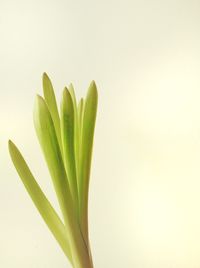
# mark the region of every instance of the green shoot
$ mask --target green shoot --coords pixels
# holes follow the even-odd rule
[[[36,133],[48,167],[64,221],[61,220],[36,181],[24,159],[19,151],[12,141],[9,141],[9,151],[14,165],[27,191],[46,224],[59,244],[64,253],[68,258],[73,268],[93,268],[92,258],[90,249],[88,229],[88,204],[89,182],[92,152],[95,123],[97,107],[97,90],[94,81],[90,85],[86,100],[81,99],[78,105],[76,99],[74,89],[72,85],[64,89],[61,102],[61,113],[59,114],[52,84],[46,73],[43,74],[43,85],[44,99],[40,96],[36,97],[34,112],[34,122]]]

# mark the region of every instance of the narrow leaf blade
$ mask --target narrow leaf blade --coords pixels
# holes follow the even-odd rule
[[[78,134],[79,143],[78,141],[79,147],[78,163],[78,167],[77,171],[78,169],[77,180],[78,187],[79,199],[80,197],[80,192],[79,194],[80,188],[80,169],[81,153],[82,147],[81,149],[82,145],[81,147],[82,141],[82,130],[83,120],[84,104],[84,100],[82,97],[80,101],[79,100],[78,109],[78,124],[79,136]]]
[[[89,87],[87,95],[85,102],[83,117],[81,145],[80,174],[80,190],[79,188],[80,196],[80,203],[79,201],[80,209],[80,218],[82,230],[85,239],[87,244],[89,244],[88,233],[88,200],[89,184],[90,172],[92,152],[93,145],[93,141],[95,125],[97,108],[98,96],[97,89],[94,81],[92,81]]]
[[[47,106],[43,98],[37,95],[36,99],[34,113],[34,123],[37,135],[42,149],[48,166],[49,171],[51,175],[60,206],[64,219],[66,220],[68,216],[67,213],[66,204],[71,205],[71,195],[62,158],[56,135],[55,130],[51,116]]]
[[[69,92],[71,96],[73,102],[74,112],[74,145],[75,151],[76,167],[76,172],[78,175],[79,159],[79,151],[80,147],[79,140],[79,131],[78,118],[77,103],[75,94],[73,85],[71,83],[69,86]]]
[[[61,104],[61,133],[63,152],[65,168],[66,168],[68,178],[71,192],[73,197],[73,200],[77,211],[78,213],[78,192],[77,183],[76,164],[75,159],[74,138],[74,108],[72,99],[70,94],[67,88],[65,88],[63,92]]]
[[[84,100],[85,99],[81,98],[78,105],[78,122],[79,126],[80,136],[81,136],[82,125],[83,119],[84,103]]]
[[[64,252],[68,258],[72,263],[72,260],[69,243],[67,237],[66,229],[56,212],[44,194],[31,172],[23,157],[18,149],[12,141],[9,141],[9,150],[12,161],[28,193],[39,212],[45,222]]]
[[[59,203],[64,219],[67,232],[69,240],[72,257],[73,261],[73,265],[79,267],[88,267],[89,260],[88,255],[87,248],[82,237],[78,221],[76,215],[74,205],[67,178],[61,154],[56,135],[52,119],[50,113],[46,104],[43,98],[37,95],[34,113],[34,121],[36,132],[44,154],[50,173],[52,178]]]
[[[44,98],[46,102],[52,118],[54,125],[58,141],[61,149],[61,140],[60,125],[60,121],[58,109],[56,101],[56,99],[52,83],[51,82],[51,81],[46,73],[44,73],[43,76],[43,90]]]

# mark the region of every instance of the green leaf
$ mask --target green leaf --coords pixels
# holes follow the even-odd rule
[[[53,123],[51,115],[45,102],[43,98],[37,95],[35,106],[34,115],[34,122],[37,135],[40,143],[48,166],[54,185],[57,196],[64,219],[70,245],[72,255],[73,263],[74,267],[90,267],[89,265],[90,259],[89,261],[88,255],[87,248],[83,239],[77,219],[73,201],[64,166]]]
[[[80,146],[79,141],[80,140],[79,135],[78,117],[77,104],[76,98],[73,85],[71,83],[69,86],[69,92],[71,96],[73,102],[74,112],[74,142],[75,152],[76,168],[76,172],[78,175],[79,159],[79,150]]]
[[[11,158],[16,169],[26,189],[35,205],[43,219],[58,242],[66,256],[68,257],[72,264],[72,259],[66,229],[56,212],[42,191],[31,172],[23,157],[18,149],[12,141],[9,141],[9,150]]]
[[[67,215],[68,213],[66,209],[66,203],[72,204],[70,191],[66,174],[61,154],[57,139],[55,130],[52,118],[47,106],[43,98],[37,95],[36,99],[34,113],[34,123],[37,135],[42,149],[52,178],[55,190],[57,195],[61,210],[63,214],[64,219],[66,220],[68,216]]]
[[[82,97],[80,101],[79,100],[78,109],[78,121],[79,137],[78,135],[79,143],[79,147],[78,164],[78,174],[77,179],[78,189],[78,193],[80,189],[80,168],[81,152],[82,135],[83,113],[84,111],[84,100]],[[79,197],[80,199],[80,196]]]
[[[75,160],[74,139],[74,108],[72,99],[70,94],[67,88],[65,88],[63,92],[63,94],[61,104],[61,134],[63,150],[64,162],[69,182],[70,188],[74,202],[77,212],[77,216],[78,214],[78,192],[77,183],[76,164]]]
[[[79,178],[80,180],[79,190],[80,196],[80,200],[79,204],[80,208],[80,219],[83,235],[87,245],[89,244],[88,231],[88,199],[89,183],[91,163],[93,140],[95,124],[98,98],[97,89],[94,81],[92,81],[89,87],[85,103],[83,115],[82,131],[81,144],[80,168]]]
[[[51,81],[46,73],[44,73],[43,76],[43,91],[44,97],[51,115],[54,125],[56,133],[56,134],[60,148],[62,148],[61,143],[61,138],[60,125],[60,121],[56,99],[52,83],[51,82]]]
[[[80,135],[81,137],[82,126],[83,118],[84,104],[84,100],[85,99],[81,98],[78,105],[78,119],[79,129]]]

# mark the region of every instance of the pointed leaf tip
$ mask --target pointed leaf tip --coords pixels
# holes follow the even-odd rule
[[[43,76],[43,90],[44,98],[50,113],[52,118],[56,133],[57,138],[59,143],[60,148],[62,151],[61,146],[60,127],[60,119],[58,111],[57,103],[55,93],[50,79],[46,73],[44,73]]]
[[[43,219],[58,242],[66,255],[72,263],[72,259],[71,255],[69,242],[67,236],[66,229],[64,225],[61,220],[41,189],[30,170],[26,162],[16,145],[9,139],[8,143],[10,155],[13,163],[22,182],[35,205]]]
[[[94,94],[92,95],[96,98],[98,98],[98,93],[96,84],[94,80],[92,80],[89,87],[88,91],[88,95],[90,94]]]
[[[94,80],[92,80],[91,83],[91,85],[96,87],[96,84]]]
[[[41,95],[37,94],[35,98],[37,100],[35,101],[40,101],[40,100],[44,101],[43,97]]]
[[[72,90],[74,90],[74,87],[72,83],[69,84],[69,89]]]
[[[69,97],[71,101],[72,99],[72,98],[69,90],[66,86],[63,91],[63,97],[66,98],[67,96],[67,100]]]
[[[46,72],[43,73],[43,78],[47,78],[48,76]]]
[[[12,154],[12,150],[15,146],[13,142],[10,140],[8,140],[8,146],[10,154]]]
[[[9,147],[14,143],[9,139],[8,142]]]
[[[36,95],[35,99],[34,108],[35,106],[34,111],[34,112],[39,111],[40,111],[42,107],[46,106],[45,100],[44,100],[42,96],[38,95]]]
[[[42,83],[47,82],[51,83],[51,81],[47,73],[45,71],[42,76],[43,81],[44,82]]]
[[[12,160],[14,161],[14,159],[17,151],[18,153],[19,151],[17,147],[14,143],[14,141],[13,143],[10,139],[8,142],[8,147],[10,155]]]
[[[63,96],[67,95],[68,93],[69,95],[69,91],[67,87],[64,87],[63,92]]]

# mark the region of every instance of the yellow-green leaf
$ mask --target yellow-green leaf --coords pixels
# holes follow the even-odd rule
[[[66,174],[63,162],[61,155],[60,148],[58,144],[57,138],[52,118],[47,106],[44,100],[41,96],[37,96],[35,101],[34,118],[34,123],[37,135],[42,149],[53,181],[54,186],[65,221],[67,217],[66,205],[68,202],[71,206],[72,201],[71,200],[71,195]]]
[[[81,98],[78,105],[78,121],[79,127],[80,135],[81,137],[82,124],[83,118],[84,104],[84,100],[85,99]]]
[[[78,125],[79,133],[78,137],[79,141],[78,144],[79,142],[79,147],[78,164],[78,173],[77,177],[78,191],[79,193],[80,187],[80,167],[81,151],[82,135],[82,130],[83,118],[84,104],[84,100],[82,97],[80,101],[79,100],[78,109]]]
[[[52,118],[54,125],[58,141],[60,147],[61,149],[61,140],[60,125],[60,121],[56,99],[52,83],[51,82],[51,81],[46,73],[44,73],[43,76],[43,90],[44,98],[46,102]]]
[[[57,196],[64,219],[70,245],[73,262],[74,267],[89,267],[89,261],[87,249],[81,233],[77,219],[73,201],[64,166],[53,123],[51,115],[45,102],[43,98],[37,95],[35,106],[34,115],[34,123],[38,138],[40,143],[48,166],[54,185]]]
[[[90,172],[92,152],[93,142],[94,131],[96,118],[97,105],[98,99],[97,89],[94,81],[92,81],[89,87],[87,95],[85,102],[83,116],[82,130],[81,145],[80,168],[79,174],[80,178],[79,186],[80,200],[79,204],[80,208],[80,219],[82,230],[86,243],[89,244],[88,241],[88,194],[89,184]]]
[[[72,260],[69,243],[68,241],[66,229],[56,212],[44,194],[31,172],[23,157],[18,149],[12,141],[9,141],[9,150],[11,158],[16,169],[26,189],[35,205],[43,219],[58,242],[64,252],[72,263]]]
[[[79,159],[79,150],[80,146],[79,141],[79,133],[78,118],[77,103],[75,94],[73,85],[71,83],[69,86],[69,92],[71,96],[73,102],[74,110],[74,145],[75,151],[76,167],[76,172],[78,175]]]
[[[63,92],[61,104],[61,134],[63,150],[64,162],[69,182],[70,188],[75,206],[78,214],[78,192],[77,183],[76,164],[75,160],[74,135],[74,108],[72,99],[70,94],[67,88],[65,88]]]

